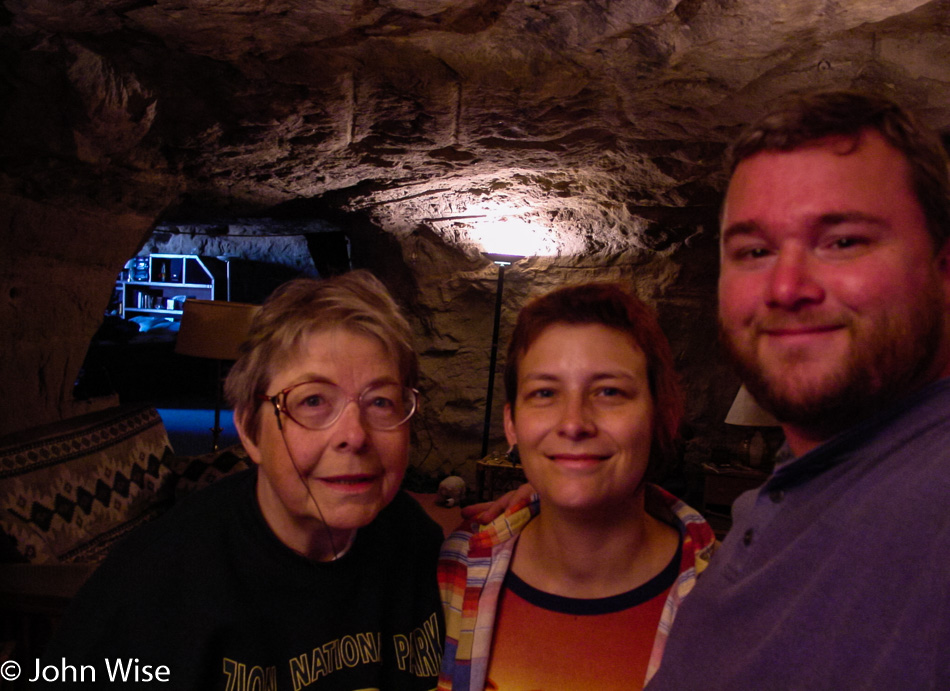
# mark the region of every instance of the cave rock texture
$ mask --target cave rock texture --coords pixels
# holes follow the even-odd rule
[[[479,453],[497,270],[481,251],[498,251],[489,234],[494,229],[533,244],[506,252],[530,255],[507,269],[501,343],[524,299],[566,281],[608,277],[628,278],[659,311],[690,392],[689,422],[699,432],[719,424],[738,385],[715,344],[716,214],[724,183],[720,160],[729,139],[770,101],[789,90],[824,87],[872,88],[895,94],[937,128],[950,127],[950,1],[941,0],[329,0],[7,0],[0,7],[0,238],[0,379],[2,390],[1,433],[81,413],[71,391],[91,338],[99,325],[118,269],[145,244],[155,226],[177,229],[203,223],[228,229],[257,218],[297,219],[302,229],[325,225],[347,234],[355,266],[368,267],[384,280],[410,314],[422,354],[424,409],[415,427],[414,462],[430,472],[468,466]],[[505,445],[496,413],[491,447]]]

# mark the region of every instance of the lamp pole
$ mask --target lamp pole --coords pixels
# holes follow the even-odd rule
[[[504,285],[505,268],[515,261],[522,258],[521,256],[486,253],[486,256],[498,266],[498,275],[496,287],[496,296],[490,358],[488,382],[481,452],[482,459],[487,455],[488,449],[492,409],[494,384],[497,356],[501,309]]]

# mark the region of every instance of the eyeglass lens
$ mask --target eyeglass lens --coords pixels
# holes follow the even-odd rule
[[[297,385],[285,393],[284,402],[285,412],[297,423],[309,429],[321,429],[332,425],[341,415],[350,398],[336,385],[324,382],[308,382]],[[412,389],[395,384],[382,384],[364,390],[357,400],[362,417],[369,426],[378,429],[393,429],[406,421],[414,412],[416,403],[415,394]]]

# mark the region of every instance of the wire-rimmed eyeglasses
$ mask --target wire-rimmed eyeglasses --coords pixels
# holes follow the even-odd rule
[[[320,380],[298,383],[272,395],[260,394],[257,398],[273,403],[279,421],[281,412],[302,427],[312,430],[321,430],[332,426],[341,416],[346,406],[351,402],[357,402],[363,421],[372,428],[383,431],[395,429],[410,419],[417,409],[419,392],[412,388],[393,383],[371,384],[356,396],[345,393],[338,385]]]

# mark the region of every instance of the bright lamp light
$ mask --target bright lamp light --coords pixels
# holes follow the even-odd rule
[[[528,256],[550,255],[556,253],[553,244],[543,229],[515,216],[490,216],[472,223],[471,239],[481,245],[486,253]]]

